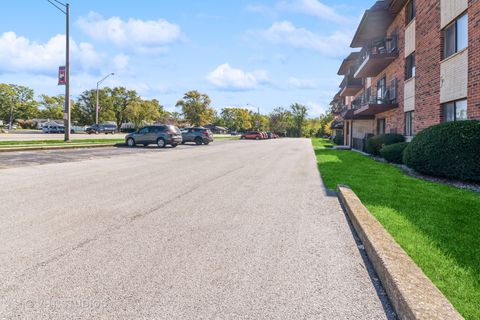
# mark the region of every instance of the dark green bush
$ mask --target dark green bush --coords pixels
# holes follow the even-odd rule
[[[476,181],[480,181],[480,121],[473,120],[465,121],[450,122],[430,127],[420,132],[407,147],[404,151],[404,163],[416,171],[426,174],[463,180]]]
[[[383,158],[390,162],[401,164],[403,163],[403,152],[409,143],[405,142],[400,142],[402,143],[397,143],[385,146],[380,150],[380,153]]]
[[[377,135],[368,139],[366,143],[366,151],[371,154],[374,155],[380,155],[380,151],[384,146],[402,142],[405,142],[405,138],[403,135],[397,134],[380,134],[382,135]]]
[[[344,145],[344,136],[342,135],[338,135],[334,137],[333,142],[337,145]]]

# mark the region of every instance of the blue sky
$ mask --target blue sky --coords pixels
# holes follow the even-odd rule
[[[369,0],[273,0],[269,1],[181,0],[172,1],[160,0],[71,0],[71,19],[72,59],[71,80],[73,97],[96,86],[96,82],[112,71],[116,75],[104,82],[105,86],[124,86],[137,90],[143,98],[157,98],[168,110],[174,110],[175,102],[188,90],[195,89],[208,94],[212,99],[212,106],[218,109],[226,106],[259,107],[262,113],[267,113],[277,106],[287,106],[294,102],[306,104],[310,109],[310,116],[318,116],[326,109],[340,82],[336,72],[342,59],[350,52],[349,44],[363,11],[374,2]],[[64,17],[45,0],[26,0],[20,5],[15,1],[2,3],[2,18],[0,22],[0,82],[21,84],[34,88],[37,94],[62,94],[63,88],[56,85],[57,67],[64,64]]]

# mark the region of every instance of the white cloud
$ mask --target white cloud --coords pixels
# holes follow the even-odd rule
[[[319,103],[317,102],[309,101],[305,104],[309,109],[309,115],[314,117],[318,117],[325,113],[326,112],[328,108],[323,106]]]
[[[273,17],[277,15],[277,13],[275,9],[271,7],[261,4],[248,4],[246,8],[247,11],[261,14],[266,16]]]
[[[348,34],[337,31],[328,36],[322,36],[314,33],[304,28],[298,28],[289,21],[275,22],[269,29],[260,31],[260,36],[270,42],[274,44],[288,45],[297,48],[311,49],[328,56],[340,56],[349,52],[349,45],[351,38]]]
[[[298,89],[313,89],[317,88],[318,85],[316,81],[311,79],[300,79],[295,77],[291,77],[288,79],[288,83],[290,87]]]
[[[270,17],[276,17],[282,12],[294,12],[312,16],[323,20],[332,21],[338,23],[351,23],[351,21],[338,13],[335,9],[317,0],[282,0],[277,2],[272,6],[268,6],[261,4],[251,4],[247,5],[246,10],[252,12],[261,14]]]
[[[254,89],[260,85],[269,82],[268,72],[264,70],[258,70],[251,72],[246,72],[240,69],[233,68],[228,64],[222,64],[213,71],[207,75],[207,80],[218,88],[225,90],[239,91],[244,90],[249,90]]]
[[[115,69],[115,70],[120,71],[126,70],[129,64],[129,56],[128,56],[124,54],[117,54],[113,59],[113,65]]]
[[[314,16],[326,20],[340,23],[349,22],[346,18],[337,13],[334,8],[328,6],[317,0],[285,0],[279,2],[277,6],[282,10],[298,12],[304,14]]]
[[[0,38],[0,70],[9,71],[33,71],[35,72],[56,70],[57,67],[65,64],[65,35],[57,35],[53,37],[45,43],[38,43],[17,35],[13,32],[4,32]],[[82,43],[78,44],[72,39],[70,43],[71,51],[71,58],[73,63],[80,66],[81,69],[90,69],[100,67],[102,59],[100,54],[96,52],[93,46],[88,43]]]
[[[118,17],[112,17],[106,20],[99,14],[91,11],[87,16],[79,18],[76,24],[80,29],[95,40],[112,43],[120,47],[127,47],[139,50],[144,53],[163,51],[165,46],[176,42],[182,39],[182,35],[181,28],[177,25],[162,19],[148,21],[131,18],[125,21]]]

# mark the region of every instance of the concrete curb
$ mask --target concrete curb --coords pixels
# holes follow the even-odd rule
[[[113,147],[118,145],[122,145],[120,143],[116,143],[114,144],[93,144],[87,145],[89,144],[81,145],[82,144],[76,145],[70,145],[48,146],[43,146],[21,147],[12,147],[10,148],[0,147],[0,153],[7,152],[15,152],[28,151],[51,150],[73,149],[82,148],[94,148],[109,147]]]
[[[361,202],[355,193],[348,187],[339,185],[337,189],[339,198],[347,213],[365,248],[367,254],[386,291],[399,319],[445,319],[454,320],[463,318],[446,298],[413,261]]]

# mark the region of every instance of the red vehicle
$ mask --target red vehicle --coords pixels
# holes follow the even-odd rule
[[[253,139],[258,140],[263,139],[263,136],[261,132],[255,131],[250,131],[252,132],[248,132],[241,135],[240,139]]]

